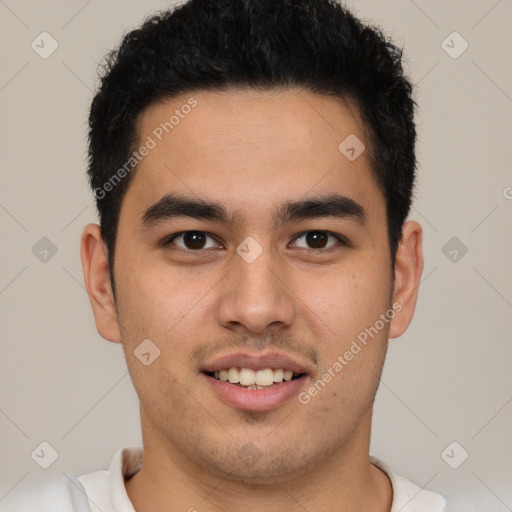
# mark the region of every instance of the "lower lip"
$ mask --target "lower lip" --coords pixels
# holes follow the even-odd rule
[[[300,389],[304,385],[306,378],[305,376],[289,381],[283,381],[266,389],[247,389],[221,381],[201,372],[200,375],[220,398],[223,401],[229,405],[242,410],[253,412],[259,412],[268,411],[279,407],[292,397],[298,395]]]

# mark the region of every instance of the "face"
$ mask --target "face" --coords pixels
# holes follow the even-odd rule
[[[97,319],[98,329],[109,340],[122,342],[130,374],[139,397],[145,446],[163,449],[192,470],[203,470],[240,480],[286,479],[305,471],[312,464],[328,465],[368,442],[372,406],[387,347],[387,340],[403,309],[393,292],[394,279],[389,254],[385,201],[369,166],[369,144],[356,111],[337,99],[297,90],[263,92],[235,90],[223,92],[194,92],[151,106],[139,116],[137,148],[147,145],[121,205],[114,265],[117,301],[113,319]],[[356,137],[367,147],[356,159],[350,149],[340,150],[338,145],[348,137]],[[263,388],[253,389],[240,386],[255,381]]]

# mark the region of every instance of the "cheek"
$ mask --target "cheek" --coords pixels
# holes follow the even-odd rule
[[[386,312],[389,307],[391,280],[391,271],[378,262],[360,258],[360,260],[345,268],[341,266],[312,279],[304,278],[301,287],[297,293],[303,303],[304,314],[313,320],[325,333],[328,338],[333,338],[338,342],[351,339],[366,327],[374,324],[381,314]]]
[[[119,289],[120,307],[125,322],[141,335],[163,340],[173,336],[173,332],[179,332],[190,323],[190,319],[201,310],[203,298],[214,285],[216,281],[214,273],[190,269],[176,268],[161,263],[150,265],[142,264],[126,266],[125,272],[120,271],[120,281],[123,286]]]
[[[118,289],[119,303],[119,317],[123,327],[123,345],[128,368],[135,387],[142,403],[151,417],[164,412],[161,405],[162,395],[169,401],[169,410],[180,410],[184,407],[186,391],[190,385],[187,365],[187,356],[198,335],[186,330],[190,328],[190,319],[201,296],[201,289],[197,289],[197,282],[169,269],[133,265],[119,272],[122,284]],[[149,352],[150,356],[145,361],[141,354]],[[138,348],[144,346],[144,351]],[[198,325],[197,319],[193,324]]]
[[[122,286],[119,290],[119,310],[120,320],[123,326],[123,344],[128,367],[138,393],[148,393],[141,401],[151,407],[158,408],[157,395],[166,396],[173,402],[171,410],[178,410],[186,400],[187,391],[193,384],[194,375],[190,373],[189,360],[190,352],[205,335],[201,328],[207,320],[207,309],[211,310],[213,294],[209,293],[219,279],[218,275],[211,271],[173,269],[168,265],[127,266],[124,274],[120,271]],[[148,338],[157,348],[153,349],[158,356],[150,366],[144,366],[136,356],[137,347]]]

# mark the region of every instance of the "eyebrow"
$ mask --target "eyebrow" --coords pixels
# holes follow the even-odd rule
[[[287,201],[275,211],[273,216],[274,228],[286,224],[303,220],[327,217],[352,220],[364,226],[367,218],[367,213],[363,206],[350,198],[339,194],[331,194],[327,195],[316,196],[296,201]],[[241,221],[240,215],[228,210],[220,203],[199,198],[195,198],[172,193],[164,195],[160,200],[144,210],[142,217],[142,224],[144,228],[148,228],[159,223],[178,217],[189,217],[200,220],[211,221],[227,224],[235,224]]]

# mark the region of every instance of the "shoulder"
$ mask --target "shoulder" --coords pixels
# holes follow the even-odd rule
[[[79,476],[70,477],[64,473],[42,483],[31,485],[22,483],[11,491],[0,501],[0,512],[92,512],[89,503],[93,504],[93,509],[105,512],[116,510],[134,511],[125,489],[124,478],[132,476],[141,468],[143,459],[143,447],[120,448],[113,457],[110,467],[106,470],[102,469]]]
[[[61,475],[44,482],[40,482],[31,486],[20,486],[12,490],[2,501],[0,505],[0,512],[68,512],[71,510],[79,512],[90,512],[87,499],[83,487],[77,478],[69,478],[64,475]]]
[[[393,490],[393,498],[391,512],[445,512],[446,502],[444,497],[437,493],[423,489],[406,478],[397,474],[385,463],[381,460],[375,457],[370,457],[370,461],[376,466],[383,470],[389,476]]]

